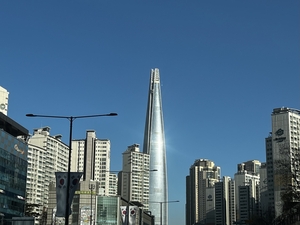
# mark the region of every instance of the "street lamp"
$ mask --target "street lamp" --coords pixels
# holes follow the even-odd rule
[[[162,225],[162,204],[175,203],[180,201],[178,200],[174,200],[176,201],[156,201],[158,202],[154,201],[148,201],[151,203],[159,203],[160,205],[160,225]]]
[[[66,200],[65,219],[65,225],[69,225],[69,205],[68,207],[69,199],[69,193],[70,179],[71,161],[72,141],[72,136],[73,122],[75,119],[88,118],[96,117],[111,116],[116,116],[119,114],[115,113],[109,113],[107,114],[98,114],[92,115],[72,116],[65,116],[47,115],[27,114],[25,115],[28,117],[37,117],[54,118],[67,119],[70,121],[70,125],[69,144],[69,156],[68,163],[67,178],[67,182],[66,187],[67,185]]]

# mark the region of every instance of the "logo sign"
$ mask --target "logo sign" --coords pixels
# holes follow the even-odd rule
[[[208,195],[207,197],[207,201],[212,201],[213,199],[212,200],[212,195]]]
[[[285,137],[281,137],[273,139],[277,142],[282,142],[287,138]]]
[[[22,154],[24,154],[24,151],[23,150],[19,148],[17,144],[15,144],[14,147],[14,149],[18,152]]]
[[[280,128],[281,129],[278,129],[275,133],[276,137],[277,136],[274,140],[274,141],[278,142],[282,142],[287,139],[285,138],[287,137],[279,137],[282,136],[284,134],[284,130]]]
[[[283,131],[281,128],[279,129],[274,133],[278,136],[280,136],[284,134],[284,129]]]

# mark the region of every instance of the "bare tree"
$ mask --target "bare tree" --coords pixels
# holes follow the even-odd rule
[[[282,216],[291,216],[291,213],[295,213],[297,211],[292,210],[300,201],[300,178],[299,163],[300,161],[299,148],[293,147],[291,148],[290,143],[284,142],[279,144],[279,153],[280,157],[278,159],[274,160],[274,164],[276,168],[274,172],[276,175],[281,188],[282,213]]]

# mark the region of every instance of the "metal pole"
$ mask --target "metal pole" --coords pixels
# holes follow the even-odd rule
[[[65,218],[65,225],[69,225],[69,214],[70,216],[69,208],[70,210],[69,203],[69,193],[70,185],[69,187],[70,181],[70,176],[71,164],[71,160],[72,142],[72,137],[73,121],[74,119],[71,115],[69,119],[70,123],[70,127],[69,144],[69,156],[68,163],[67,180],[67,185],[66,201]]]
[[[91,196],[90,194],[91,202],[90,216],[90,225],[92,225],[93,216],[92,207],[92,196],[93,184],[90,184]]]
[[[160,225],[162,225],[162,203],[164,202],[160,202]]]
[[[130,183],[131,175],[130,177],[131,173],[132,172],[128,172],[128,177],[127,175],[128,179],[128,198],[127,202],[126,215],[127,223],[125,224],[129,225],[129,209],[130,195]]]
[[[142,189],[142,193],[141,200],[142,206],[140,211],[141,213],[140,212],[141,216],[141,220],[140,218],[141,225],[143,225],[143,210],[144,204],[143,206],[144,202],[144,168],[143,166],[142,176],[140,180],[141,180]]]

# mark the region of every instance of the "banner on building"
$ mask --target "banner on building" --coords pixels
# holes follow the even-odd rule
[[[94,224],[94,210],[89,206],[85,206],[81,208],[80,213],[80,225],[87,225]]]
[[[129,206],[129,214],[127,217],[127,206],[121,206],[120,209],[121,209],[122,225],[134,225],[136,224],[136,220],[138,209],[138,207],[136,206]],[[129,222],[127,224],[127,221],[129,218]]]
[[[81,172],[70,172],[70,181],[69,188],[67,188],[68,176],[68,172],[55,172],[56,180],[56,202],[57,200],[56,215],[58,217],[65,217],[66,207],[68,210],[68,215],[72,214],[71,213],[71,206],[73,199],[75,191],[77,190],[80,179],[83,173]],[[67,197],[67,190],[69,193],[69,200],[67,204],[67,202],[66,195]]]

